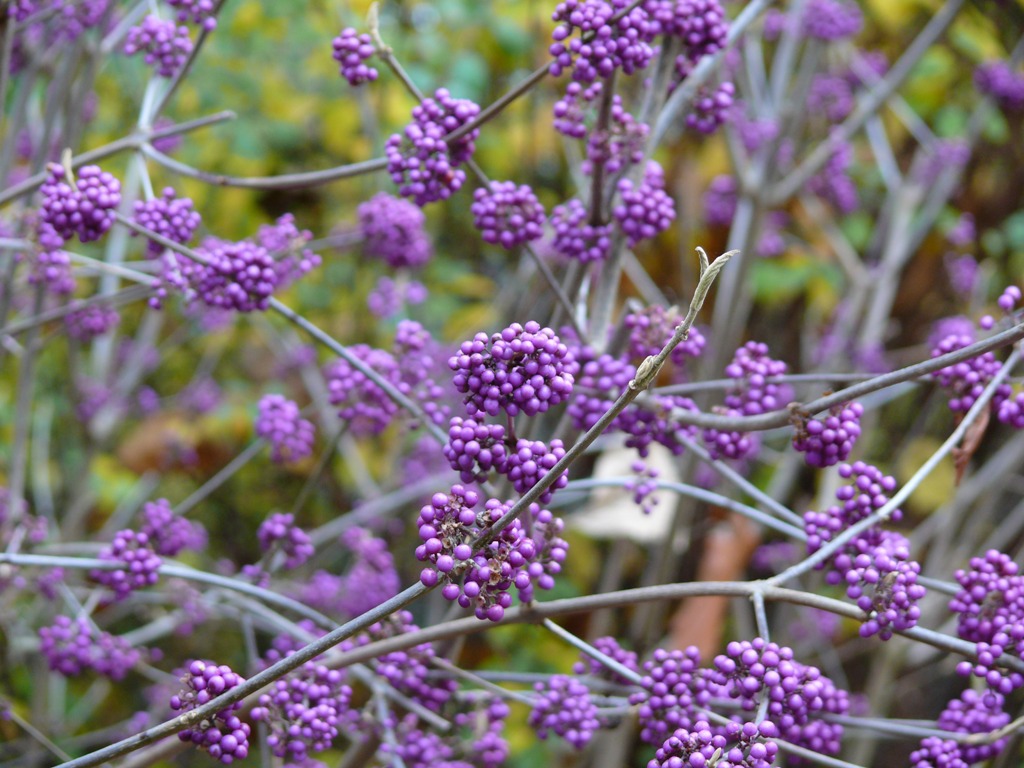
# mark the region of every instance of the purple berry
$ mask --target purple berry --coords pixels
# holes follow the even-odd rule
[[[299,230],[295,223],[294,214],[286,213],[278,218],[273,224],[264,224],[259,227],[255,238],[258,245],[266,250],[273,259],[276,276],[276,289],[283,288],[309,272],[321,264],[321,257],[304,246],[313,239],[310,230]]]
[[[499,469],[512,483],[517,493],[524,494],[545,476],[565,454],[562,441],[558,439],[550,440],[550,447],[543,442],[519,439],[514,450],[509,451],[504,463]],[[565,487],[568,482],[568,470],[565,470],[540,496],[537,500],[541,505],[550,502],[555,490]]]
[[[643,240],[652,238],[669,227],[676,215],[673,201],[664,190],[664,174],[659,164],[649,160],[642,182],[636,188],[629,179],[621,179],[618,185],[618,191],[621,201],[613,210],[613,214],[627,238],[630,248]]]
[[[997,60],[983,64],[975,71],[974,78],[975,84],[979,92],[993,98],[1002,110],[1008,112],[1018,112],[1024,109],[1024,74],[1017,73],[1009,61]]]
[[[409,202],[381,192],[366,202],[359,205],[357,211],[360,229],[364,240],[364,251],[368,256],[381,259],[394,268],[409,267],[413,268],[420,267],[428,262],[432,254],[432,246],[424,229],[425,217],[420,207]]]
[[[398,406],[385,391],[345,360],[340,358],[325,370],[329,399],[332,405],[339,406],[338,416],[349,422],[353,433],[358,436],[378,434],[384,431],[398,413]],[[352,354],[400,390],[406,390],[407,386],[400,380],[401,371],[393,356],[385,351],[360,344],[349,348]]]
[[[591,699],[588,687],[577,679],[564,675],[552,675],[546,683],[539,682],[535,684],[536,698],[528,719],[529,724],[535,728],[540,739],[546,739],[551,732],[562,737],[577,750],[583,749],[601,725],[597,715],[597,708]]]
[[[819,419],[809,419],[799,423],[793,439],[793,445],[796,450],[805,454],[805,460],[808,466],[819,468],[831,466],[846,460],[860,434],[860,419],[863,414],[863,407],[857,402],[833,407],[826,417]]]
[[[548,71],[556,77],[571,66],[573,79],[587,84],[609,76],[618,69],[628,75],[645,68],[651,61],[654,51],[651,44],[658,29],[642,7],[634,7],[617,21],[611,21],[617,13],[626,10],[630,4],[625,0],[566,0],[557,6],[552,16],[553,20],[560,23],[552,35],[554,42],[549,49],[553,59]],[[572,37],[573,30],[580,30],[580,37]]]
[[[737,200],[737,187],[736,180],[731,175],[719,175],[712,180],[704,196],[704,205],[705,219],[709,226],[720,227],[730,227],[736,212]]]
[[[177,198],[174,188],[168,187],[162,191],[162,196],[146,201],[134,201],[133,219],[137,224],[181,245],[189,243],[202,220],[199,213],[194,211],[192,199],[186,198]],[[160,257],[165,247],[149,239],[147,243],[147,255],[151,258]]]
[[[292,514],[276,513],[269,516],[260,526],[257,533],[261,550],[268,552],[275,548],[279,549],[285,554],[284,567],[290,569],[297,568],[307,561],[314,553],[315,549],[307,533],[296,525]]]
[[[507,450],[505,444],[505,427],[501,425],[492,425],[478,422],[471,418],[453,417],[450,422],[447,444],[442,449],[453,470],[459,471],[463,483],[484,481],[492,470],[503,471],[507,456]]]
[[[198,551],[205,549],[208,538],[205,528],[200,523],[191,521],[174,513],[168,500],[162,498],[143,504],[140,532],[147,536],[151,547],[158,555],[173,557],[186,549]]]
[[[177,9],[177,21],[182,22],[191,22],[201,26],[205,30],[209,32],[216,28],[217,23],[213,13],[215,9],[215,0],[167,0],[168,4]]]
[[[479,112],[479,106],[468,100],[453,98],[446,89],[438,89],[433,98],[427,98],[412,111],[412,121],[401,134],[394,134],[387,141],[385,150],[388,162],[388,171],[399,188],[399,195],[412,199],[419,207],[446,198],[462,187],[466,174],[458,167],[471,158],[475,149],[475,140],[479,133],[477,128],[456,141],[447,142],[445,136],[471,121]]]
[[[554,239],[552,243],[554,250],[564,257],[586,263],[603,260],[610,254],[612,229],[611,224],[602,224],[594,225],[589,222],[589,213],[586,206],[579,199],[572,199],[565,204],[556,207],[549,218],[554,231]]]
[[[629,699],[630,705],[639,705],[637,711],[641,729],[640,738],[650,745],[661,745],[669,735],[678,729],[692,727],[695,721],[697,708],[705,706],[710,700],[700,668],[700,653],[694,645],[683,650],[666,651],[662,649],[655,650],[651,659],[644,663],[641,690],[630,695]]]
[[[365,62],[372,58],[376,51],[372,39],[369,34],[364,33],[360,34],[353,28],[346,28],[332,41],[333,49],[333,57],[340,65],[340,74],[354,87],[377,79],[378,75],[376,68],[367,66]]]
[[[488,188],[477,189],[474,194],[474,202],[471,206],[475,227],[480,231],[485,242],[498,244],[507,249],[538,239],[543,235],[544,210],[530,187],[525,185],[516,186],[512,181],[491,181]]]
[[[278,394],[269,394],[259,400],[259,412],[255,426],[256,434],[270,443],[272,460],[277,463],[285,463],[299,461],[312,454],[315,432],[313,423],[301,417],[298,404]]]
[[[863,26],[863,15],[857,3],[847,0],[809,0],[804,8],[802,18],[803,31],[805,35],[824,41],[834,41],[857,35]]]
[[[76,234],[83,243],[97,240],[110,228],[114,219],[114,212],[121,201],[120,182],[110,174],[93,165],[83,166],[78,171],[78,177],[73,185],[66,180],[66,171],[60,164],[50,163],[47,168],[49,176],[40,189],[42,200],[40,211],[40,220],[43,225],[48,225],[56,235],[66,241]]]
[[[173,20],[163,20],[154,15],[148,15],[143,19],[142,24],[129,28],[124,48],[125,54],[131,56],[143,51],[145,63],[153,67],[159,76],[169,78],[174,76],[182,67],[193,49],[193,44],[187,26],[178,26]]]
[[[116,600],[122,600],[135,590],[156,584],[159,577],[159,570],[162,563],[161,559],[153,550],[147,534],[126,529],[116,533],[111,544],[99,552],[99,560],[120,564],[119,568],[111,570],[96,569],[89,572],[90,578],[114,591]]]
[[[310,755],[329,749],[339,734],[339,728],[350,713],[351,688],[344,683],[344,672],[309,661],[298,669],[273,683],[268,692],[261,694],[251,714],[254,720],[267,723],[269,730],[267,744],[274,755],[304,763]]]
[[[933,374],[940,385],[946,388],[951,396],[948,402],[950,409],[955,413],[967,412],[987,385],[999,370],[1001,366],[992,351],[983,354],[941,369]],[[966,329],[953,333],[935,343],[931,352],[932,358],[964,348],[975,341],[973,332]],[[1001,403],[1009,397],[1012,391],[1009,385],[1005,383],[996,389],[992,402],[993,407],[998,411]]]
[[[723,81],[717,87],[703,86],[698,89],[692,105],[692,111],[687,114],[686,121],[687,126],[705,135],[709,135],[713,133],[728,120],[732,113],[736,91],[733,83],[729,81]],[[680,65],[677,59],[677,72]]]
[[[478,333],[473,339],[462,343],[459,353],[449,358],[449,367],[454,373],[454,387],[465,396],[467,414],[474,417],[479,413],[495,416],[503,410],[512,417],[521,412],[529,416],[544,412],[566,399],[571,393],[578,366],[572,353],[550,328],[541,328],[536,321],[529,321],[524,325],[516,323],[489,338],[483,333]]]
[[[118,324],[120,320],[120,314],[112,307],[101,304],[93,304],[70,313],[66,316],[64,321],[69,336],[81,342],[88,342],[106,333]]]
[[[69,677],[78,676],[90,670],[116,681],[121,680],[140,658],[140,652],[129,645],[123,640],[108,633],[94,629],[89,619],[84,617],[73,619],[59,614],[52,625],[39,630],[41,653],[45,658],[50,669]]]
[[[184,742],[190,742],[224,764],[243,759],[248,755],[248,738],[250,734],[250,726],[239,719],[234,713],[242,707],[242,702],[236,702],[178,733],[178,738]],[[205,704],[220,695],[243,683],[245,679],[235,673],[226,665],[216,665],[212,662],[196,660],[188,663],[182,681],[184,687],[170,699],[169,705],[173,711],[185,713]]]
[[[829,203],[839,212],[845,214],[855,210],[859,202],[857,188],[849,174],[849,168],[853,162],[853,146],[845,142],[834,142],[832,149],[832,153],[824,168],[808,181],[808,189]]]

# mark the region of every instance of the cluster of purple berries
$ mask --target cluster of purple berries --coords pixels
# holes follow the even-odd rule
[[[192,51],[193,46],[188,27],[177,25],[173,20],[164,20],[155,15],[147,15],[140,25],[129,28],[124,48],[125,54],[130,56],[142,52],[147,65],[154,67],[157,75],[169,78],[174,76],[181,68]]]
[[[723,729],[713,728],[707,721],[698,720],[688,729],[677,729],[659,748],[646,768],[701,768],[712,765],[722,768],[767,768],[773,764],[779,747],[772,739],[778,736],[778,730],[770,720],[764,720],[759,723],[748,722],[742,723],[730,722]]]
[[[850,480],[849,484],[839,487],[836,492],[836,498],[843,506],[832,506],[821,512],[808,511],[804,516],[804,529],[807,536],[807,550],[809,554],[815,552],[844,530],[867,517],[885,505],[896,488],[895,478],[883,474],[877,467],[859,461],[852,464],[842,464],[838,470],[840,477]],[[896,508],[888,518],[899,522],[903,513]],[[874,538],[871,543],[880,543],[880,539]]]
[[[993,352],[988,352],[944,368],[934,373],[934,377],[939,384],[948,390],[951,396],[948,402],[949,408],[955,413],[964,413],[968,411],[1001,367]],[[974,335],[965,329],[958,332],[949,334],[937,342],[931,350],[931,357],[937,357],[966,347],[975,342]],[[1010,396],[1012,391],[1009,385],[1004,383],[998,387],[992,399],[992,404],[998,411],[1000,404]]]
[[[325,370],[328,388],[329,402],[339,407],[338,416],[348,422],[353,433],[357,436],[375,435],[384,431],[398,412],[398,407],[385,390],[346,360],[339,358]],[[349,349],[352,354],[384,379],[403,392],[409,388],[400,381],[399,365],[390,353],[359,343]]]
[[[28,32],[44,30],[48,40],[74,42],[87,30],[97,27],[105,17],[111,0],[49,0],[45,2],[38,0],[17,0],[10,8],[10,15],[19,21],[29,21]],[[41,17],[37,24],[34,18],[37,14]],[[16,44],[15,53],[19,49]]]
[[[675,410],[696,412],[698,407],[691,399],[676,395],[654,395],[642,404],[632,405],[619,414],[613,422],[614,427],[626,433],[625,446],[636,449],[641,457],[647,457],[650,443],[656,442],[667,448],[675,456],[681,455],[685,449],[685,439],[694,439],[698,428],[683,424],[673,415]]]
[[[392,715],[373,729],[376,736],[381,737],[385,728],[389,728],[396,738],[385,740],[379,751],[387,765],[404,765],[408,768],[440,768],[446,766],[461,768],[472,765],[481,768],[500,768],[508,755],[508,744],[501,735],[508,712],[508,706],[493,697],[489,697],[487,705],[475,703],[471,709],[457,712],[452,720],[459,728],[445,735],[424,728],[422,722],[413,713],[401,718]],[[477,738],[460,740],[457,734],[467,729]]]
[[[660,165],[654,161],[649,161],[642,180],[636,187],[630,179],[621,179],[618,184],[618,193],[621,201],[613,210],[613,215],[624,233],[631,248],[643,240],[652,238],[668,228],[676,217],[674,202],[664,189],[664,174]]]
[[[400,579],[391,553],[385,540],[374,536],[364,529],[353,527],[344,532],[340,538],[340,543],[353,554],[354,560],[342,578],[337,601],[337,609],[344,615],[355,617],[379,605],[400,592]]]
[[[826,73],[815,76],[808,90],[807,101],[807,107],[809,114],[823,116],[830,124],[841,122],[851,113],[855,104],[853,86],[849,78]]]
[[[336,737],[348,711],[352,692],[350,687],[344,684],[344,673],[310,661],[272,685],[269,691],[259,696],[258,703],[251,713],[254,721],[267,723],[270,731],[267,737],[267,744],[276,756],[289,758],[294,761],[302,761],[310,755],[328,749]]]
[[[698,90],[690,111],[686,117],[686,125],[704,135],[709,135],[713,133],[731,117],[736,93],[735,85],[730,81],[724,81],[715,86],[702,86]]]
[[[532,441],[520,438],[513,449],[508,452],[505,463],[497,469],[509,479],[517,493],[524,494],[540,481],[566,454],[562,441],[556,438],[546,444],[542,441]],[[565,487],[568,482],[568,472],[566,469],[536,500],[542,505],[551,501],[554,491]]]
[[[378,657],[374,664],[374,670],[397,690],[407,695],[431,711],[440,712],[451,699],[459,686],[454,679],[433,679],[429,676],[435,654],[432,644],[425,643],[408,650],[389,653]]]
[[[909,543],[901,534],[873,526],[845,544],[840,550],[819,567],[827,567],[826,581],[830,584],[847,584],[847,594],[865,612],[866,618],[861,627],[861,635],[866,637],[876,634],[883,640],[889,639],[894,631],[901,631],[915,626],[920,615],[918,603],[925,595],[926,589],[917,582],[920,567],[917,562],[910,560]],[[833,506],[822,512],[809,511],[803,516],[809,554],[816,551],[848,527],[868,517],[888,503],[889,495],[895,488],[895,480],[871,465],[856,462],[840,465],[839,475],[853,481],[839,488],[835,494],[843,507]],[[890,514],[890,519],[899,520],[902,513],[897,509]]]
[[[443,448],[444,455],[453,469],[459,472],[461,480],[466,483],[483,481],[492,470],[502,471],[506,463],[508,452],[505,443],[506,430],[502,425],[479,422],[471,418],[453,417],[450,422],[448,441]]]
[[[40,224],[65,241],[77,234],[82,243],[98,240],[110,227],[114,220],[114,213],[121,200],[120,183],[116,178],[94,165],[84,166],[78,170],[77,180],[69,182],[64,166],[51,162],[47,167],[48,176],[40,188],[42,199],[40,210]]]
[[[846,214],[855,210],[859,201],[857,188],[850,176],[849,171],[854,159],[853,148],[850,143],[833,141],[832,152],[823,169],[808,180],[808,189],[826,201],[841,213]]]
[[[128,596],[132,591],[156,584],[159,577],[159,570],[162,563],[161,558],[154,551],[147,535],[130,529],[125,529],[116,533],[111,544],[100,551],[98,558],[103,561],[118,564],[118,568],[109,570],[95,569],[90,571],[90,578],[114,591],[116,600],[121,600]]]
[[[250,726],[240,720],[234,712],[241,708],[241,701],[235,703],[192,726],[178,733],[180,741],[193,743],[224,764],[243,759],[248,755]],[[170,698],[170,706],[173,711],[185,713],[205,704],[246,681],[227,666],[196,660],[189,663],[182,679],[185,688]]]
[[[314,553],[315,549],[308,534],[295,524],[294,515],[289,513],[273,513],[260,526],[257,532],[260,547],[265,553],[277,546],[285,555],[284,566],[289,569],[297,568],[307,561]]]
[[[282,463],[299,461],[312,454],[315,431],[312,422],[301,417],[301,411],[296,403],[279,394],[269,394],[260,399],[258,406],[259,411],[255,425],[256,434],[270,443],[272,461]]]
[[[995,418],[1004,424],[1008,424],[1015,429],[1024,429],[1024,392],[1019,392],[1013,396],[1000,401],[995,412]]]
[[[512,506],[490,498],[481,511],[473,511],[479,501],[478,493],[456,484],[449,494],[437,493],[419,514],[419,534],[423,543],[415,551],[417,559],[432,564],[421,572],[421,582],[430,588],[442,582],[442,596],[467,608],[473,607],[478,618],[500,621],[512,600],[510,590],[514,585],[523,601],[531,599],[534,584],[543,589],[551,589],[569,546],[559,537],[562,521],[533,503],[524,519],[516,518],[504,527],[482,550],[473,551],[472,542],[489,530]]]
[[[448,421],[454,398],[450,388],[437,383],[446,377],[445,351],[421,323],[410,320],[401,320],[397,325],[392,349],[398,365],[397,387],[402,391],[406,392],[418,402],[431,422],[439,426]]]
[[[481,620],[500,621],[506,609],[511,605],[511,590],[513,586],[525,588],[530,587],[529,574],[523,569],[536,552],[532,540],[526,538],[518,519],[507,526],[481,551],[473,555],[468,563],[459,594],[455,598],[463,608],[474,608],[475,615]],[[507,512],[510,503],[502,503],[495,499],[489,499],[486,503],[478,524],[478,533],[488,529]],[[449,600],[454,593],[454,583],[449,583],[441,593]]]
[[[64,241],[50,228],[39,233],[40,247],[31,260],[28,280],[30,284],[43,286],[47,290],[57,296],[65,296],[74,292],[76,283],[70,267],[70,258],[67,252],[60,250]]]
[[[530,187],[526,185],[517,185],[511,181],[492,181],[487,188],[478,188],[474,194],[474,200],[470,210],[474,217],[474,225],[480,231],[485,242],[498,244],[507,249],[542,238],[545,218],[545,211]]]
[[[601,726],[596,706],[591,698],[589,688],[578,679],[565,675],[552,675],[546,683],[542,682],[535,683],[536,698],[528,720],[529,724],[535,728],[539,737],[545,740],[551,732],[563,738],[576,749],[583,749]]]
[[[604,260],[610,254],[612,229],[611,224],[591,224],[587,208],[579,199],[572,199],[553,210],[550,219],[554,234],[552,246],[557,253],[566,258],[586,263]]]
[[[626,446],[636,449],[641,457],[646,457],[651,443],[656,442],[666,447],[675,455],[680,455],[685,447],[681,437],[692,438],[697,433],[694,427],[683,425],[671,415],[675,408],[696,411],[696,405],[689,398],[673,395],[653,395],[643,404],[631,404],[614,419],[608,428],[626,433]],[[625,360],[606,354],[593,359],[584,359],[573,399],[566,410],[577,428],[585,430],[591,429],[611,407],[633,378],[635,367]]]
[[[602,662],[582,652],[579,659],[573,666],[573,672],[578,675],[585,675],[624,686],[631,685],[632,681],[613,671]],[[634,672],[639,672],[638,656],[635,652],[622,648],[614,637],[604,636],[593,641],[592,645],[597,649],[624,667]]]
[[[863,15],[857,3],[846,0],[810,0],[804,8],[801,20],[803,34],[824,41],[836,41],[857,35],[863,26]]]
[[[370,35],[366,33],[359,33],[353,28],[349,27],[342,30],[340,34],[332,40],[333,58],[339,63],[341,76],[345,78],[353,87],[376,80],[378,76],[377,69],[366,64],[368,60],[372,58],[376,50]]]
[[[556,131],[570,138],[583,139],[587,133],[587,127],[586,122],[589,109],[597,100],[604,90],[603,83],[599,81],[586,86],[577,82],[571,82],[567,85],[565,94],[555,102],[553,109],[553,125]]]
[[[658,502],[658,498],[654,495],[658,489],[657,478],[659,474],[658,470],[647,466],[643,461],[636,461],[630,466],[636,477],[627,481],[624,487],[633,492],[633,499],[644,514],[650,514]]]
[[[498,697],[486,695],[476,697],[472,707],[466,711],[457,712],[452,721],[462,729],[472,725],[475,738],[469,745],[469,754],[478,760],[481,768],[499,768],[505,764],[509,755],[509,745],[503,735],[505,721],[511,711],[508,705]]]
[[[588,176],[593,174],[596,167],[602,165],[607,173],[615,174],[641,162],[644,156],[644,145],[649,132],[649,126],[636,120],[632,115],[623,108],[620,97],[613,95],[607,128],[600,129],[596,126],[590,133],[586,146],[586,156],[581,166],[582,172]]]
[[[257,229],[256,240],[257,244],[268,252],[274,261],[274,269],[277,275],[277,288],[282,288],[306,274],[321,264],[320,256],[304,246],[312,239],[312,232],[308,230],[299,230],[295,223],[294,214],[286,213],[281,216],[272,224],[263,224]]]
[[[521,413],[531,416],[544,412],[566,399],[571,394],[578,365],[571,351],[550,328],[542,328],[536,321],[529,321],[524,325],[516,323],[490,337],[480,332],[472,340],[463,342],[458,353],[449,359],[449,366],[454,373],[454,387],[466,396],[467,415],[474,416],[481,412],[494,417],[503,410],[511,417]]]
[[[660,305],[651,305],[638,311],[628,313],[624,318],[624,324],[630,331],[628,346],[630,359],[638,364],[648,357],[657,355],[668,344],[684,317],[677,306],[667,307]],[[700,356],[707,344],[706,338],[698,328],[692,326],[686,338],[675,347],[668,358],[677,366],[681,368],[690,360]]]
[[[280,280],[274,261],[265,248],[247,241],[241,241],[236,243],[217,241],[204,246],[200,252],[206,259],[206,264],[191,264],[191,287],[202,303],[209,307],[243,312],[264,311],[269,305],[270,299]]]
[[[995,550],[988,550],[984,556],[971,558],[968,569],[959,569],[954,575],[961,588],[949,603],[950,610],[959,614],[958,636],[978,644],[976,664],[964,661],[958,667],[958,672],[964,675],[974,674],[985,679],[991,690],[1007,694],[1024,683],[1024,676],[1017,672],[1003,670],[998,664],[999,657],[1005,652],[1013,651],[1018,657],[1024,657],[1024,577],[1020,574],[1018,565],[1007,555]]]
[[[656,649],[649,660],[644,663],[640,690],[630,695],[629,704],[638,705],[638,716],[641,729],[640,736],[643,741],[654,746],[661,745],[674,732],[681,728],[689,729],[696,719],[696,710],[706,705],[710,699],[703,673],[700,667],[700,653],[694,645],[682,650],[672,650]]]
[[[420,207],[400,198],[382,192],[358,206],[357,213],[364,251],[368,256],[381,259],[393,268],[420,267],[428,262],[432,254],[431,243],[424,229],[425,216]]]
[[[121,680],[140,658],[140,653],[123,640],[106,632],[95,630],[89,619],[84,616],[74,619],[59,614],[51,626],[43,627],[39,630],[40,642],[40,651],[45,658],[50,669],[68,677],[79,676],[88,669],[116,681]]]
[[[65,318],[65,325],[69,336],[81,342],[88,342],[106,333],[120,322],[120,314],[113,307],[103,304],[93,304],[71,312]]]
[[[709,226],[720,227],[727,227],[731,225],[736,213],[738,189],[734,176],[722,174],[713,178],[704,194],[703,203],[705,219]]]
[[[651,44],[657,30],[643,7],[630,8],[628,0],[566,0],[557,6],[552,16],[553,20],[559,23],[552,35],[554,41],[549,50],[553,60],[548,71],[555,76],[570,68],[574,80],[585,83],[608,77],[618,69],[628,76],[650,64],[654,52]],[[624,10],[625,14],[616,21],[612,18]],[[579,30],[581,36],[573,37],[574,30]]]
[[[12,0],[7,9],[7,15],[19,23],[27,20],[41,9],[37,0]]]
[[[531,504],[523,518],[526,522],[523,526],[528,536],[532,538],[532,545],[520,546],[520,552],[526,554],[533,550],[532,559],[524,569],[530,581],[517,577],[516,584],[521,602],[533,601],[534,586],[546,591],[552,590],[555,585],[555,578],[561,571],[568,552],[568,544],[561,536],[564,529],[564,522],[550,511],[535,504]]]
[[[682,56],[693,65],[702,57],[713,54],[722,49],[727,41],[728,31],[728,21],[724,10],[717,0],[645,0],[643,6],[658,25],[660,33],[680,39],[684,48]]]
[[[168,4],[177,9],[177,21],[182,22],[190,21],[200,26],[208,32],[216,28],[217,22],[214,16],[215,0],[167,0]]]
[[[416,305],[421,304],[428,298],[428,292],[425,286],[417,281],[396,281],[383,275],[378,280],[375,286],[367,295],[367,307],[376,316],[382,318],[392,318],[403,313],[406,305]]]
[[[453,98],[446,89],[438,89],[433,98],[427,98],[412,111],[412,121],[405,129],[404,134],[393,134],[386,143],[385,151],[388,162],[388,171],[399,188],[399,194],[412,200],[421,207],[435,201],[446,199],[463,185],[466,173],[458,167],[472,157],[479,130],[475,129],[456,140],[446,141],[447,135],[471,121],[479,112],[479,107],[470,100]]]
[[[191,521],[180,515],[175,514],[168,500],[163,497],[153,502],[144,503],[141,514],[142,522],[139,532],[148,538],[149,545],[157,555],[172,557],[184,550],[202,551],[206,547],[208,538],[206,530],[201,523]]]
[[[789,368],[785,363],[769,357],[767,345],[751,340],[739,348],[725,371],[726,376],[736,381],[736,386],[725,396],[725,407],[716,409],[721,413],[732,416],[751,416],[775,410],[783,406],[791,393],[787,386],[771,382],[770,378],[784,375]],[[738,460],[748,457],[757,449],[758,442],[751,434],[737,431],[708,428],[703,431],[703,439],[712,458],[726,458]]]
[[[914,627],[921,613],[917,603],[926,595],[926,589],[917,582],[921,566],[915,561],[910,560],[910,542],[901,534],[889,531],[878,531],[882,538],[881,543],[873,546],[862,539],[853,541],[844,552],[839,553],[834,560],[834,567],[843,574],[847,589],[847,596],[856,601],[858,606],[868,617],[859,629],[864,638],[877,634],[883,640],[888,640],[894,631],[902,631]]]
[[[805,454],[805,460],[808,466],[819,468],[829,467],[847,459],[860,433],[860,419],[863,414],[863,407],[860,403],[854,402],[833,407],[827,416],[821,419],[809,419],[799,421],[793,440],[793,445],[796,450]]]
[[[975,72],[974,79],[976,86],[980,92],[993,98],[1002,110],[1009,112],[1016,112],[1024,110],[1024,74],[1017,73],[1009,61],[999,61],[989,62],[980,66]]]
[[[778,409],[784,406],[791,393],[788,386],[769,381],[770,378],[784,375],[788,369],[786,363],[771,358],[768,354],[768,346],[763,343],[750,341],[738,349],[731,363],[725,370],[725,375],[738,383],[725,398],[725,405],[743,415],[757,415]]]
[[[989,734],[1010,723],[1010,716],[1003,711],[1004,699],[1002,695],[990,692],[982,694],[967,688],[958,699],[951,700],[936,722],[937,728],[954,733],[973,734]],[[910,756],[911,768],[932,768],[937,765],[952,768],[963,768],[992,759],[1002,752],[1007,743],[1005,738],[973,744],[932,735],[922,740],[918,748]]]
[[[738,701],[744,711],[755,711],[767,699],[767,718],[777,726],[779,735],[788,741],[827,755],[839,754],[843,726],[821,720],[821,714],[846,714],[849,710],[849,695],[837,687],[815,667],[795,662],[792,649],[756,637],[750,641],[735,641],[727,644],[726,653],[717,656],[707,674],[709,692],[714,696],[724,696]]]
[[[165,187],[161,196],[147,201],[134,201],[133,219],[135,223],[181,245],[188,243],[201,222],[201,215],[194,210],[192,200],[188,198],[178,198],[173,187]],[[165,247],[150,239],[147,244],[147,253],[150,258],[160,257]]]

